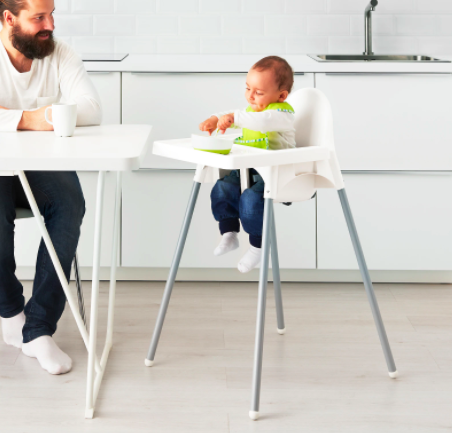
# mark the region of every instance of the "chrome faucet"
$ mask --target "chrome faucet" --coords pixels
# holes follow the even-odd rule
[[[372,13],[375,9],[378,4],[378,0],[371,0],[367,6],[365,10],[365,48],[364,55],[373,55],[372,48]]]

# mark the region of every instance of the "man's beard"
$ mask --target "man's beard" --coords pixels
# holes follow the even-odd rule
[[[55,48],[55,42],[53,38],[53,32],[49,31],[44,31],[40,32],[35,35],[28,34],[23,32],[21,27],[18,24],[13,27],[10,39],[13,47],[21,53],[27,58],[32,60],[35,59],[42,59],[51,54]],[[48,39],[44,40],[40,40],[38,36],[49,35]]]

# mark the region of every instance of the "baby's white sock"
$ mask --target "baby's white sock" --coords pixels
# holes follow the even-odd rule
[[[72,359],[58,347],[52,337],[48,336],[42,336],[33,340],[28,343],[24,343],[22,347],[22,352],[27,356],[37,359],[42,368],[49,372],[51,374],[63,374],[69,372],[72,367]]]
[[[238,270],[243,273],[247,273],[256,267],[260,263],[261,257],[261,248],[256,248],[250,245],[250,248],[242,258],[238,264]]]
[[[25,323],[25,315],[23,311],[12,318],[1,318],[2,330],[3,335],[3,339],[6,344],[11,345],[18,348],[22,348],[22,341],[23,339],[22,334],[22,330]]]
[[[239,241],[237,236],[237,232],[228,232],[223,234],[222,239],[220,243],[214,251],[214,255],[216,256],[220,256],[238,248],[239,246]]]

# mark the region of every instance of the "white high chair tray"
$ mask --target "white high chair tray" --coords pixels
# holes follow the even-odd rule
[[[219,154],[196,150],[192,148],[191,138],[179,139],[160,141],[155,141],[153,147],[153,154],[169,158],[205,166],[230,170],[273,166],[316,161],[327,160],[330,156],[329,148],[316,146],[290,149],[280,150],[276,152],[272,152],[262,149],[239,145],[233,145],[231,152],[227,155]]]

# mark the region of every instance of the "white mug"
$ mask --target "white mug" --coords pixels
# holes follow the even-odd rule
[[[52,106],[48,106],[45,111],[45,119],[49,124],[53,125],[55,134],[59,137],[69,137],[73,135],[75,129],[77,117],[77,104],[54,103]],[[49,120],[48,115],[48,109],[52,109],[52,121]]]

